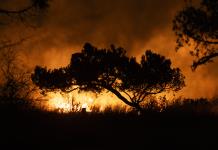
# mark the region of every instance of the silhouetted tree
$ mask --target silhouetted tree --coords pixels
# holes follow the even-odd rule
[[[112,45],[110,49],[98,49],[87,42],[84,47],[80,53],[76,53],[72,54],[71,61],[67,67],[53,70],[48,70],[45,68],[37,66],[34,73],[32,77],[33,82],[42,89],[49,90],[61,89],[63,91],[69,91],[77,89],[84,91],[91,91],[99,93],[105,90],[110,92],[117,96],[121,100],[128,105],[140,110],[141,108],[141,103],[145,100],[148,95],[161,93],[170,90],[177,91],[181,89],[184,85],[184,77],[178,68],[171,68],[171,61],[160,55],[153,52],[149,50],[142,56],[140,64],[137,62],[135,57],[130,58],[126,55],[126,51],[122,48],[118,47],[118,48]]]
[[[191,48],[192,50],[190,52],[192,56],[196,56],[196,61],[195,59],[192,65],[192,69],[195,70],[198,66],[212,61],[213,59],[214,58],[218,56],[218,5],[218,1],[216,0],[202,0],[201,3],[200,7],[196,7],[191,5],[193,4],[188,5],[176,15],[173,21],[173,29],[175,32],[177,36],[177,50],[181,47],[188,46],[190,50]]]

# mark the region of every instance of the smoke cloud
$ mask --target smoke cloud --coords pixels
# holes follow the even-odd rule
[[[218,95],[217,93],[218,87],[218,68],[217,70],[218,61],[198,68],[195,72],[192,72],[190,67],[193,59],[189,54],[187,50],[182,49],[178,52],[175,51],[176,39],[172,30],[172,21],[177,12],[184,6],[184,1],[180,0],[126,0],[54,0],[50,1],[50,7],[46,15],[40,18],[39,24],[39,28],[33,29],[20,25],[11,25],[14,27],[0,27],[1,31],[10,38],[26,36],[26,37],[30,37],[22,46],[23,54],[23,58],[30,67],[37,65],[47,66],[49,68],[53,68],[67,65],[69,63],[71,54],[82,49],[82,47],[85,42],[89,42],[98,47],[108,47],[112,44],[123,47],[127,50],[128,55],[135,56],[139,59],[146,49],[150,49],[163,55],[171,59],[174,67],[178,67],[181,68],[186,77],[186,87],[177,94],[182,96],[191,98],[204,97],[211,98]],[[19,2],[14,0],[14,5]]]

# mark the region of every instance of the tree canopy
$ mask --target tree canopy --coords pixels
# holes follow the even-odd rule
[[[141,58],[141,62],[137,62],[135,57],[128,57],[125,50],[120,47],[116,47],[112,45],[109,49],[99,49],[86,42],[81,52],[72,54],[70,65],[59,69],[49,70],[43,67],[37,66],[36,67],[32,76],[32,80],[40,89],[48,91],[48,90],[53,91],[57,89],[67,92],[77,89],[84,91],[92,91],[98,93],[106,90],[114,94],[121,100],[128,105],[141,110],[141,104],[150,94],[156,94],[170,90],[177,91],[181,89],[184,85],[184,77],[179,68],[171,68],[171,61],[163,56],[152,52],[151,50],[147,50]]]
[[[177,50],[178,48],[188,46],[190,50],[191,49],[190,53],[191,55],[196,57],[197,58],[193,61],[192,68],[194,70],[200,65],[205,64],[212,61],[214,58],[218,56],[218,5],[218,1],[216,0],[201,0],[200,8],[192,5],[187,5],[184,9],[178,12],[173,21],[173,29],[175,32],[177,36],[177,45],[178,43]]]

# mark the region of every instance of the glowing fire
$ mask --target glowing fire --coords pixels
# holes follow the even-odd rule
[[[46,108],[51,111],[57,111],[61,113],[78,112],[83,111],[81,110],[85,108],[86,112],[97,111],[104,111],[107,106],[113,107],[116,106],[124,106],[125,104],[115,96],[113,94],[106,92],[96,95],[95,93],[89,92],[81,92],[76,91],[66,94],[62,94],[58,92],[54,93],[53,92],[49,93],[48,92],[46,97],[44,98],[48,100],[48,101],[46,104]]]
[[[49,100],[49,104],[52,110],[53,109],[58,110],[60,112],[66,113],[71,111],[72,109],[72,104],[67,101],[64,97],[60,95],[57,95],[55,96],[50,99]]]
[[[82,109],[86,109],[87,112],[91,112],[91,106],[94,101],[93,98],[90,97],[86,95],[80,94],[81,95],[76,95],[72,93],[65,95],[63,95],[59,93],[49,93],[47,99],[48,97],[48,109],[52,111],[53,110],[55,110],[61,113],[68,113],[74,111],[81,111]],[[75,97],[73,102],[73,97]]]
[[[84,103],[82,106],[82,108],[85,108],[86,109],[88,105],[86,104],[88,103]]]
[[[56,111],[61,113],[78,112],[82,112],[85,110],[86,112],[90,112],[95,111],[93,112],[100,111],[104,111],[107,106],[114,108],[116,108],[117,106],[121,106],[119,107],[123,108],[121,107],[126,105],[121,101],[112,95],[107,93],[104,93],[97,97],[91,93],[83,93],[75,92],[66,94],[62,94],[57,92],[58,93],[48,93],[48,96],[45,98],[49,100],[48,101],[46,106],[48,110],[52,111]],[[157,105],[161,107],[165,107],[164,105],[166,104],[162,103],[161,103]],[[167,98],[171,96],[173,99],[173,96],[169,95],[168,93]],[[158,96],[162,96],[164,95],[160,95]]]

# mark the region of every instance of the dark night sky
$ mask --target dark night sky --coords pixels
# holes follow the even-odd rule
[[[187,51],[183,49],[176,53],[175,50],[175,43],[176,39],[172,30],[172,20],[177,11],[184,6],[184,0],[52,0],[50,7],[46,15],[42,17],[38,20],[39,28],[35,29],[27,28],[22,25],[13,24],[9,26],[0,28],[2,35],[12,39],[16,37],[20,37],[31,36],[31,38],[25,42],[21,48],[24,52],[22,55],[25,60],[30,67],[37,65],[43,65],[52,68],[67,65],[69,61],[71,53],[80,50],[85,42],[90,42],[99,47],[107,47],[111,44],[124,47],[127,51],[129,55],[133,55],[139,58],[146,49],[151,49],[172,59],[173,65],[182,69],[186,77],[186,83],[187,87],[183,89],[180,93],[187,97],[209,97],[218,96],[216,94],[218,90],[218,75],[217,62],[198,68],[196,72],[191,72],[190,66],[192,62],[192,58]],[[13,7],[21,6],[27,0],[14,0],[10,1],[10,5],[7,6],[9,2],[5,0],[1,0],[2,2],[1,6],[12,8]]]

